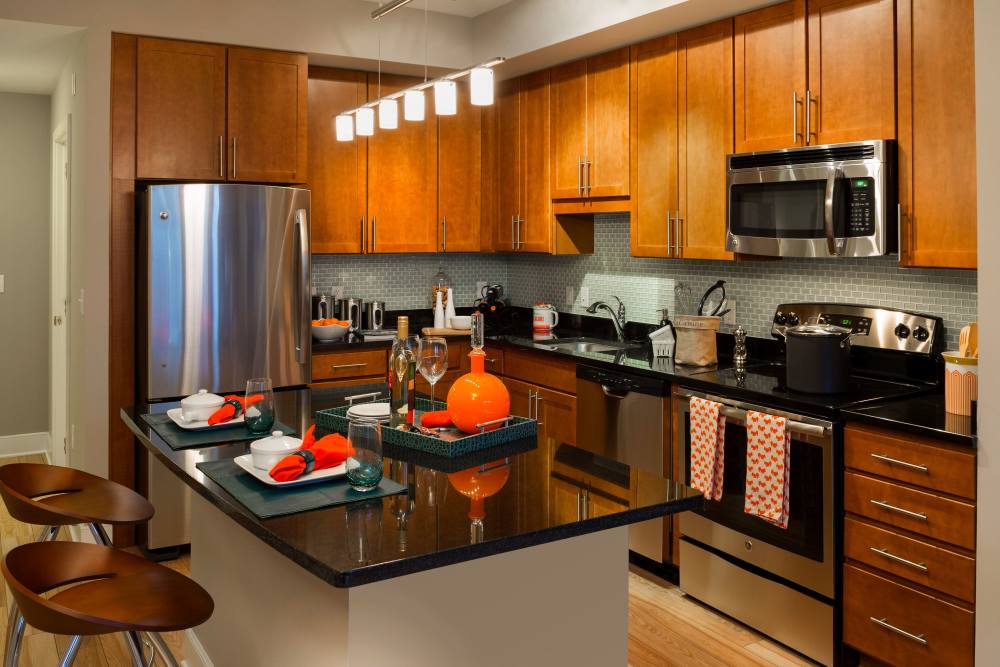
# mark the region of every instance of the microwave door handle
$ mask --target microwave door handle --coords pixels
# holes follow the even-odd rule
[[[837,180],[843,176],[843,171],[839,168],[832,168],[830,171],[826,181],[824,203],[824,228],[829,254],[832,256],[838,256],[837,244],[835,236],[834,221],[834,204],[835,192]]]

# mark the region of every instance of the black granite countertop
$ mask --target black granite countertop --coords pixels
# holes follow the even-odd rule
[[[940,393],[912,397],[846,410],[845,414],[849,422],[859,422],[908,432],[971,447],[977,446],[976,426],[971,417],[951,414],[946,412],[944,395]]]
[[[338,587],[355,586],[616,527],[698,507],[703,498],[696,491],[659,475],[604,458],[596,466],[593,454],[548,440],[521,440],[490,452],[458,459],[444,459],[405,449],[385,447],[387,476],[408,487],[408,493],[261,521],[195,467],[199,462],[232,458],[250,451],[246,442],[173,452],[139,417],[151,406],[138,406],[121,411],[121,418],[151,454],[201,496],[267,544],[328,583]],[[575,473],[564,461],[579,461],[579,485],[586,486],[598,470],[612,470],[611,482],[619,485],[616,495],[628,502],[627,509],[597,517],[582,519],[551,502],[549,488],[555,459],[559,459],[559,479]],[[276,392],[276,417],[301,432],[310,424],[316,410],[343,404],[345,396],[386,389],[383,384],[332,389],[302,389]],[[449,474],[503,464],[510,474],[500,491],[486,500],[483,541],[474,543],[470,529],[470,499],[458,491]],[[176,403],[161,403],[152,408],[159,412],[174,407]],[[366,541],[365,550],[357,550],[358,539]]]

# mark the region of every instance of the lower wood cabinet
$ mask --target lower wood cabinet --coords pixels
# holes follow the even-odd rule
[[[511,396],[511,413],[520,416],[530,416],[538,419],[538,437],[572,444],[576,444],[576,396],[525,382],[504,376],[503,380]]]

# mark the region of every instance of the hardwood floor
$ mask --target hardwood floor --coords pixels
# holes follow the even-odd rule
[[[737,665],[792,667],[814,664],[786,648],[768,640],[752,630],[683,595],[676,587],[638,568],[632,568],[629,577],[629,636],[628,655],[630,667],[707,666],[727,667]],[[131,661],[120,633],[84,638],[74,665],[81,667],[128,667]],[[24,667],[48,667],[57,663],[70,638],[40,632],[27,627],[19,666]],[[0,549],[4,557],[14,546],[35,540],[38,529],[12,519],[0,503]],[[5,585],[0,587],[0,622],[5,628],[0,637],[0,652],[5,641],[9,594]],[[183,658],[181,633],[168,633],[163,635],[179,661]],[[190,574],[190,557],[186,556],[163,564],[185,574]],[[19,462],[45,462],[41,455],[1,458],[0,464]],[[59,539],[71,539],[64,528]],[[90,534],[82,535],[90,542]]]

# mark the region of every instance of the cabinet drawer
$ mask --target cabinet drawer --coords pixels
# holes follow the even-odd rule
[[[871,656],[895,665],[939,665],[953,667],[973,664],[974,629],[974,613],[849,565],[844,565],[844,607],[843,630],[845,643]]]
[[[575,361],[559,358],[556,354],[548,353],[534,353],[521,350],[508,348],[504,353],[504,375],[535,384],[549,387],[576,395],[576,365]]]
[[[954,500],[854,473],[849,472],[845,474],[844,504],[847,511],[972,550],[975,546],[975,507],[970,504]]]
[[[387,351],[383,348],[357,351],[314,354],[312,362],[312,373],[313,381],[373,376],[387,376]]]
[[[844,549],[846,558],[858,561],[972,603],[975,598],[975,559],[848,517],[845,521]]]
[[[937,445],[930,440],[883,430],[848,425],[845,431],[845,466],[974,500],[976,491],[976,469],[974,453]]]

